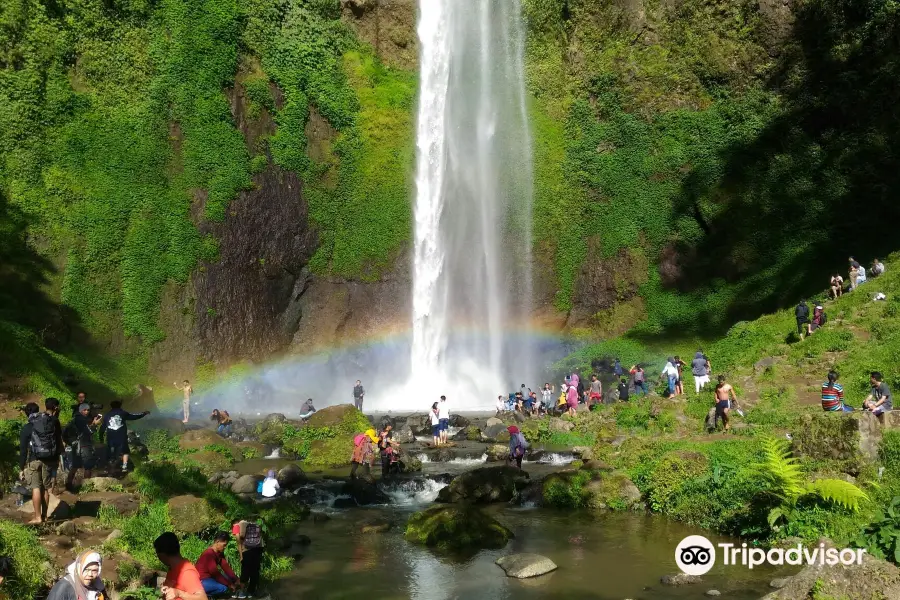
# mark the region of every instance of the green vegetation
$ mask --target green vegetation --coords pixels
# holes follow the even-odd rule
[[[49,560],[49,556],[46,550],[40,543],[35,533],[28,528],[0,519],[0,555],[13,558],[12,572],[0,586],[0,591],[15,592],[23,597],[34,598],[49,584],[49,580],[52,574],[45,569],[45,565]]]
[[[469,551],[485,548],[503,548],[513,536],[511,531],[491,517],[472,505],[462,504],[446,506],[435,506],[411,516],[407,524],[405,533],[406,540],[447,551]]]
[[[347,464],[353,449],[353,437],[373,427],[362,412],[349,405],[340,405],[327,408],[317,412],[310,418],[308,426],[296,428],[288,424],[283,426],[282,442],[284,450],[304,460],[304,464],[313,467],[333,467]]]

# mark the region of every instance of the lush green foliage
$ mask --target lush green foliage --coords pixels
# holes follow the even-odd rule
[[[895,497],[888,506],[886,510],[878,509],[873,519],[854,542],[856,546],[867,549],[868,553],[878,558],[887,559],[896,564],[900,564],[900,497]]]
[[[32,530],[6,520],[0,520],[0,555],[7,556],[12,559],[12,571],[0,587],[0,592],[6,592],[23,597],[34,598],[45,588],[52,573],[47,572],[45,565],[50,559],[49,555]]]

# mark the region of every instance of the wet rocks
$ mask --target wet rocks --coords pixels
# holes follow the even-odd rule
[[[519,578],[528,578],[543,575],[557,569],[557,565],[550,559],[541,555],[529,553],[522,553],[502,557],[496,560],[496,564],[502,568],[508,577]]]
[[[57,535],[64,536],[73,537],[77,535],[78,531],[77,524],[73,521],[65,521],[56,528]]]
[[[385,504],[389,503],[389,499],[385,493],[381,491],[375,483],[359,478],[350,480],[344,484],[341,490],[342,495],[349,495],[352,500],[355,504],[360,506],[376,504]]]
[[[513,499],[519,490],[525,487],[529,481],[528,473],[515,467],[505,466],[483,467],[469,471],[457,477],[446,487],[440,490],[437,501],[444,503],[456,503],[463,502],[473,504],[480,504],[496,502],[507,502]]]
[[[512,532],[493,518],[472,505],[462,504],[450,506],[436,506],[414,514],[408,521],[405,532],[406,539],[411,542],[447,550],[470,550],[484,548],[503,548],[513,536]]]
[[[717,597],[721,595],[721,592],[715,589],[710,589],[705,592],[705,596],[710,597]]]
[[[663,585],[672,586],[678,586],[694,584],[701,582],[702,578],[698,576],[690,575],[683,573],[677,573],[679,574],[666,575],[661,577],[660,581]]]
[[[290,490],[300,486],[300,485],[306,481],[306,475],[298,465],[290,463],[277,472],[277,480],[281,488]]]
[[[509,434],[506,425],[499,419],[493,417],[488,419],[485,427],[481,430],[482,438],[483,440],[491,442],[505,442],[509,440]]]
[[[383,520],[374,520],[362,524],[359,531],[364,534],[379,534],[384,533],[390,530],[392,526],[390,522]]]
[[[393,439],[402,444],[407,444],[415,441],[415,435],[412,429],[407,423],[402,426],[397,428],[393,432]]]
[[[584,486],[587,506],[599,510],[609,509],[618,510],[629,510],[639,507],[641,503],[641,492],[633,482],[624,473],[610,472],[600,472]]]
[[[449,420],[450,426],[455,427],[463,428],[468,427],[470,423],[469,419],[457,414],[451,414]]]
[[[211,484],[217,484],[221,487],[230,489],[241,475],[237,472],[238,471],[231,471],[214,473],[209,477],[208,482]]]
[[[214,528],[223,522],[225,518],[222,513],[214,509],[205,499],[190,495],[184,495],[171,498],[167,503],[170,520],[175,531],[190,534],[195,534],[208,529]]]
[[[232,492],[236,494],[256,494],[259,481],[262,481],[262,477],[254,475],[243,475],[238,478],[231,487]]]
[[[407,453],[402,455],[400,462],[402,472],[406,473],[409,472],[417,472],[422,470],[422,462],[416,457]]]
[[[502,461],[506,461],[509,455],[509,449],[507,445],[501,444],[495,444],[488,447],[486,451],[489,459],[486,460],[495,462]]]
[[[771,580],[769,586],[775,589],[780,589],[784,587],[789,582],[789,578],[778,578]]]
[[[414,435],[430,435],[431,431],[430,421],[426,415],[414,415],[407,418],[406,425],[410,428]]]

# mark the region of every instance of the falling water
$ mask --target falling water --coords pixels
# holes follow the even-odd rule
[[[420,94],[418,111],[412,364],[413,381],[426,382],[428,388],[455,391],[453,407],[485,407],[519,380],[532,381],[532,350],[527,344],[511,342],[507,331],[526,325],[531,309],[531,219],[532,185],[531,143],[527,121],[522,59],[524,42],[519,0],[420,0],[418,32],[420,40]]]

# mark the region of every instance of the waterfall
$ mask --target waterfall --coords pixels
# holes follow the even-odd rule
[[[527,341],[509,339],[508,331],[526,326],[530,315],[532,291],[531,250],[532,161],[523,72],[524,33],[519,0],[420,0],[418,30],[420,42],[420,91],[418,111],[413,304],[412,381],[447,394],[454,408],[485,408],[519,381],[533,381],[533,350]]]

